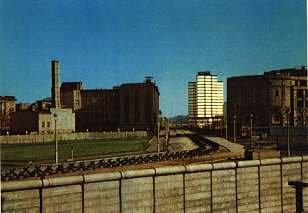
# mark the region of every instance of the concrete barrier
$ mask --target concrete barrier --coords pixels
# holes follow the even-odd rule
[[[10,181],[1,183],[1,209],[5,212],[15,211],[44,212],[66,211],[75,212],[221,212],[225,211],[232,212],[295,212],[296,204],[295,189],[288,185],[288,181],[308,181],[308,156],[285,158],[204,164],[193,164],[182,166],[171,166],[146,169],[93,174],[59,177],[48,177],[47,179],[37,180]],[[308,210],[307,191],[306,187],[303,191],[303,201],[304,211]]]
[[[93,139],[117,138],[136,137],[147,137],[148,135],[147,131],[126,131],[114,132],[110,131],[112,132],[80,132],[64,134],[57,134],[57,139],[65,141]],[[42,134],[38,135],[10,135],[0,136],[0,144],[21,143],[34,143],[51,142],[55,140],[55,135],[53,134]]]

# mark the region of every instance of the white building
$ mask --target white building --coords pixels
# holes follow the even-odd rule
[[[223,114],[223,82],[218,80],[217,75],[211,75],[211,72],[207,71],[208,72],[198,72],[196,78],[196,82],[188,82],[188,105],[189,125],[202,128],[207,127],[216,129],[221,127]]]

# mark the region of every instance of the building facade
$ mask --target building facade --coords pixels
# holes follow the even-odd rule
[[[80,91],[83,90],[84,87],[82,82],[63,82],[60,89],[61,103],[62,108],[69,108],[73,109],[74,112],[79,109],[81,108],[81,96]]]
[[[12,132],[16,133],[35,132],[42,134],[48,134],[56,132],[61,133],[68,133],[76,131],[91,131],[148,130],[152,130],[156,127],[157,118],[160,113],[159,108],[159,93],[158,88],[152,80],[152,77],[146,77],[145,81],[141,83],[131,83],[113,87],[112,89],[103,89],[89,90],[84,89],[82,82],[63,82],[60,88],[60,66],[59,61],[51,61],[52,77],[51,98],[41,100],[31,105],[20,105],[20,111],[13,114],[14,122]],[[57,128],[54,126],[57,121]]]
[[[199,72],[196,76],[196,82],[189,82],[188,87],[188,107],[189,125],[194,127],[216,129],[221,128],[222,123],[223,109],[223,82],[218,80],[217,75],[213,75],[208,71],[206,72]]]
[[[10,120],[10,113],[12,113],[16,111],[16,98],[13,96],[0,96],[0,133],[3,134],[7,134],[8,131],[10,131],[10,125],[11,121]]]
[[[72,108],[76,115],[76,131],[82,131],[129,130],[151,130],[154,128],[156,121],[156,117],[159,113],[159,92],[157,86],[153,83],[151,79],[146,79],[146,81],[142,83],[133,83],[116,86],[111,89],[98,89],[94,90],[88,89],[84,89],[81,82],[64,82],[61,87],[61,96],[62,106],[68,107]]]
[[[24,110],[15,112],[11,114],[11,134],[34,134],[32,133],[40,134],[53,134],[57,128],[57,133],[71,133],[75,131],[75,117],[71,116],[73,110],[67,109],[56,110],[56,108],[52,108],[49,110],[42,110],[36,111]]]
[[[47,98],[36,102],[28,107],[28,109],[26,105],[20,105],[20,111],[11,114],[12,118],[11,123],[11,132],[14,133],[26,134],[26,133],[49,134],[53,133],[56,131],[59,133],[70,133],[75,131],[75,114],[71,108],[61,108],[60,85],[60,78],[59,80],[60,72],[60,68],[59,61],[51,61],[52,82],[51,93],[52,98]]]
[[[81,97],[80,108],[75,111],[76,115],[76,126],[78,131],[92,131],[113,130],[117,130],[118,126],[119,105],[118,100],[118,90],[110,89],[100,90],[81,90],[80,93]]]
[[[140,83],[122,84],[119,88],[119,129],[130,130],[136,129],[137,130],[153,130],[157,121],[157,116],[160,114],[159,109],[159,92],[157,86],[148,78],[144,83]]]
[[[188,85],[188,122],[189,126],[193,127],[197,127],[197,103],[196,105],[197,99],[196,82],[189,82]]]
[[[288,126],[286,125],[297,126],[303,126],[307,125],[307,67],[296,67],[298,68],[277,70],[266,72],[262,75],[248,76],[244,76],[228,78],[227,83],[227,107],[229,128],[233,128],[234,122],[235,122],[238,131],[250,125],[251,119],[254,127]]]

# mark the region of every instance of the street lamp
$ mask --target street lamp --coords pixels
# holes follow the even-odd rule
[[[228,126],[227,121],[227,115],[225,118],[225,128],[226,126],[225,131],[225,137],[227,141],[228,133],[228,128],[227,124]]]
[[[287,143],[288,153],[288,157],[291,157],[290,146],[290,127],[289,129],[290,125],[289,123],[290,115],[290,111],[288,110],[286,110],[287,116],[286,120],[287,118]]]
[[[234,134],[234,143],[236,143],[236,115],[234,115],[233,118]]]
[[[252,131],[253,121],[253,114],[250,114],[250,135],[251,149],[253,150],[254,149],[253,144],[252,134],[253,130]]]
[[[160,150],[159,143],[160,137],[159,139],[160,135],[160,122],[157,122],[157,151],[159,154]]]
[[[55,126],[55,163],[58,164],[58,148],[57,133],[57,114],[54,114]]]

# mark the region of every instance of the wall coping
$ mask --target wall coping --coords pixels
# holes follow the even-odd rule
[[[304,162],[308,161],[308,155],[304,155],[306,156],[302,156],[302,158]]]
[[[1,185],[1,192],[15,191],[22,190],[35,189],[42,188],[43,186],[43,184],[41,180],[20,180],[22,181],[18,181],[2,182]]]
[[[118,180],[121,179],[121,173],[119,172],[110,172],[108,173],[91,174],[88,174],[83,176],[84,178],[84,182],[87,183],[97,182],[104,181]]]
[[[123,179],[128,178],[135,178],[142,177],[155,176],[156,171],[154,170],[156,169],[144,169],[142,170],[138,170],[122,171],[120,172],[122,176]]]
[[[245,167],[259,166],[261,164],[260,160],[248,160],[246,161],[239,161],[237,162],[237,166],[238,168]]]
[[[280,164],[281,162],[281,158],[274,158],[270,159],[264,159],[260,160],[260,164],[261,166],[264,165],[271,165]]]
[[[228,169],[236,168],[237,164],[234,162],[224,162],[220,163],[215,163],[211,164],[213,165],[213,170],[217,170]]]
[[[281,158],[282,163],[291,163],[302,162],[303,160],[303,158],[299,156],[295,157],[291,157]]]
[[[174,174],[185,173],[185,166],[170,166],[166,167],[163,167],[155,168],[155,176],[166,175]]]
[[[186,169],[185,172],[186,173],[200,172],[205,171],[209,171],[213,170],[213,165],[211,164],[193,164],[189,165],[186,165],[185,168]]]
[[[84,177],[82,176],[68,176],[66,177],[60,177],[54,178],[42,179],[43,187],[43,188],[59,186],[67,185],[71,185],[80,184],[84,182]]]

